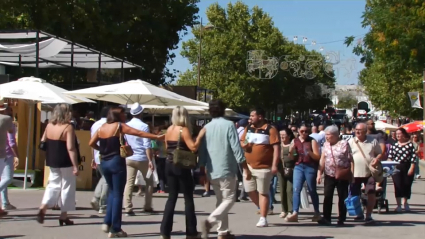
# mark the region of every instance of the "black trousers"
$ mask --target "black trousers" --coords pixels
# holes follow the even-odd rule
[[[408,172],[410,168],[411,164],[410,162],[408,163],[400,163],[397,167],[400,171],[400,172],[393,175],[393,177],[392,175],[395,192],[395,197],[398,198],[405,198],[410,199],[411,195],[411,190],[414,179],[414,173],[412,176],[408,176]],[[417,167],[420,165],[414,165]]]
[[[165,164],[166,158],[162,158],[156,157],[156,170],[157,170],[160,187],[158,188],[161,190],[165,190],[165,184],[167,184],[165,170]]]
[[[324,193],[323,212],[323,216],[325,220],[331,221],[332,208],[334,192],[335,187],[337,189],[338,199],[338,210],[339,214],[338,219],[340,221],[345,221],[346,219],[347,210],[344,201],[348,197],[349,185],[349,181],[337,180],[333,177],[325,175],[324,184]]]
[[[177,201],[179,192],[183,192],[185,203],[186,227],[186,236],[195,236],[198,234],[197,229],[197,217],[196,219],[194,200],[193,196],[194,182],[191,171],[190,169],[182,169],[177,167],[172,163],[166,160],[165,167],[165,173],[167,180],[169,193],[167,201],[165,206],[163,218],[160,229],[161,234],[170,238],[172,230],[176,203]]]

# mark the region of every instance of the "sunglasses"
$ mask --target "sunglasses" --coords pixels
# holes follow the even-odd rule
[[[305,134],[303,133],[308,133],[308,132],[304,130],[300,130],[300,133]]]

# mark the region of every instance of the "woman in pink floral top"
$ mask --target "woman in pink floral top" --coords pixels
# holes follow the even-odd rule
[[[338,208],[339,214],[338,221],[338,225],[343,225],[346,218],[347,211],[345,206],[344,201],[348,196],[348,190],[350,181],[346,180],[339,180],[335,179],[336,165],[345,168],[351,168],[352,173],[354,166],[350,147],[347,141],[339,139],[339,132],[338,127],[333,125],[334,126],[329,126],[325,129],[326,137],[326,142],[323,147],[317,179],[317,183],[320,184],[322,180],[322,173],[325,173],[324,182],[324,191],[323,214],[323,218],[317,222],[320,224],[331,224],[331,220],[333,197],[335,188],[337,189],[338,197]]]

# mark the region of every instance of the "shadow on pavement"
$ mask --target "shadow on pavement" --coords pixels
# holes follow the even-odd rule
[[[25,237],[24,236],[26,235],[6,235],[4,236],[0,236],[0,239],[13,238]]]
[[[279,239],[326,239],[335,238],[332,236],[299,236],[281,235],[270,236],[252,235],[237,235],[236,237],[239,239]]]

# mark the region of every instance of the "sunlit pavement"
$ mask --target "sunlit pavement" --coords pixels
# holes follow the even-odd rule
[[[280,209],[279,203],[275,205],[275,215],[268,216],[269,228],[255,228],[258,218],[256,207],[250,202],[237,202],[231,211],[230,222],[232,232],[240,238],[251,239],[274,238],[285,238],[292,239],[303,238],[307,239],[320,238],[386,238],[407,239],[424,238],[425,232],[425,180],[421,179],[414,182],[410,213],[397,214],[391,213],[394,209],[394,192],[392,182],[388,186],[388,199],[390,203],[390,213],[386,214],[374,214],[375,226],[365,226],[361,223],[355,223],[350,218],[344,227],[328,226],[320,226],[309,220],[313,208],[301,210],[300,223],[287,223],[279,217]],[[44,190],[10,190],[10,201],[20,209],[12,212],[6,217],[0,220],[0,238],[84,238],[108,238],[100,229],[103,218],[90,208],[89,203],[93,192],[77,192],[77,204],[78,210],[72,213],[72,218],[77,225],[60,227],[57,219],[60,211],[49,211],[43,226],[35,222],[35,216],[43,195]],[[123,216],[123,229],[128,233],[130,238],[159,238],[159,229],[167,194],[156,195],[154,199],[154,208],[157,212],[153,215],[144,214],[141,210],[144,198],[135,196],[133,202],[136,208],[136,216],[132,217]],[[201,222],[215,208],[215,200],[213,196],[206,198],[197,196],[195,200],[198,222],[199,231]],[[184,198],[179,198],[174,219],[173,238],[184,238],[185,225],[184,210]],[[334,197],[334,217],[337,211],[336,203],[338,198]],[[425,168],[421,167],[424,177],[425,175]],[[213,233],[210,238],[218,238]],[[320,186],[319,193],[324,191]],[[321,196],[320,201],[324,201]]]

